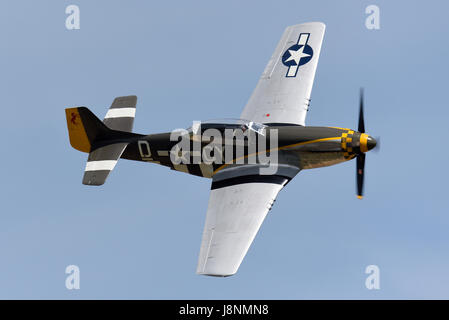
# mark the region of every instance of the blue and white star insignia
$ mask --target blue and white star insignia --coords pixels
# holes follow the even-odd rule
[[[282,63],[289,68],[287,72],[286,77],[296,77],[298,70],[299,66],[304,65],[312,59],[313,55],[313,49],[307,44],[311,33],[300,33],[297,44],[290,47],[286,50],[282,57]]]

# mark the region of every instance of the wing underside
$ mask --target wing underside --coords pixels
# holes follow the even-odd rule
[[[287,166],[276,175],[261,175],[244,168],[225,170],[213,179],[205,224],[197,269],[198,274],[217,276],[229,276],[236,273],[241,263],[267,214],[274,202],[278,193],[299,170],[293,167]],[[239,175],[243,170],[246,175]]]
[[[325,29],[325,24],[318,22],[312,22],[288,27],[284,32],[255,89],[242,113],[241,118],[263,123],[287,123],[305,125],[305,120],[310,101],[311,93]]]

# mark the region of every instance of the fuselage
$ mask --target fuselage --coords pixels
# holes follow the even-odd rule
[[[251,163],[257,164],[268,160],[270,164],[287,164],[295,166],[302,170],[329,166],[353,159],[358,153],[368,151],[371,137],[350,129],[334,127],[324,127],[304,126],[285,124],[275,124],[266,126],[263,132],[253,132],[242,130],[247,134],[245,139],[238,139],[242,132],[241,127],[237,125],[209,124],[203,127],[197,132],[187,131],[144,135],[129,143],[121,157],[125,159],[156,163],[169,167],[174,170],[180,171],[194,175],[211,178],[214,174],[225,168]],[[182,138],[188,139],[188,144],[180,144]],[[179,156],[177,161],[173,161],[175,155]]]

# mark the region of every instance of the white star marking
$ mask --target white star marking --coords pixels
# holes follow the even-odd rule
[[[284,61],[287,62],[293,60],[295,61],[296,65],[298,65],[301,58],[310,56],[311,55],[303,52],[305,46],[303,46],[296,51],[292,50],[288,50],[290,54],[290,57],[286,60]]]
[[[179,163],[187,164],[189,160],[185,157],[188,156],[188,157],[190,156],[190,152],[188,151],[183,151],[182,148],[181,149],[177,143],[172,149],[171,151],[174,157],[178,160],[178,158],[181,162]]]

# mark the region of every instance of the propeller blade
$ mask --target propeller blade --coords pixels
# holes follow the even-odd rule
[[[356,173],[357,187],[357,197],[362,200],[363,194],[364,172],[365,164],[365,157],[366,157],[364,153],[360,153],[357,157],[357,169]]]
[[[359,116],[358,131],[362,133],[365,133],[364,114],[363,112],[364,106],[364,99],[363,88],[361,88],[360,91],[360,101]]]

